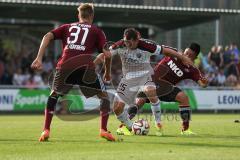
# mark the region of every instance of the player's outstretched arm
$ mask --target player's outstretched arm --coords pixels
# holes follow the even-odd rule
[[[105,68],[105,72],[103,76],[103,80],[106,82],[110,82],[111,80],[111,64],[112,54],[110,50],[112,44],[113,44],[112,42],[108,42],[104,45],[103,49],[104,59],[105,64],[104,62]]]
[[[185,64],[190,65],[194,65],[191,59],[190,59],[182,54],[179,53],[175,50],[171,48],[167,47],[162,46],[164,47],[162,47],[162,52],[165,56],[174,57],[178,58],[179,59]]]
[[[111,57],[104,57],[105,59],[105,64],[104,62],[105,66],[105,72],[103,78],[105,79],[103,80],[107,82],[111,81]]]
[[[44,36],[40,45],[40,47],[36,58],[33,62],[31,66],[32,70],[33,69],[41,70],[42,68],[42,59],[44,55],[46,49],[50,43],[52,39],[53,41],[54,37],[53,33],[49,32],[45,35]]]
[[[104,81],[107,82],[111,80],[111,57],[105,57],[104,53],[102,53],[98,55],[94,61],[95,66],[96,65],[104,63],[105,68],[105,72],[103,76]]]

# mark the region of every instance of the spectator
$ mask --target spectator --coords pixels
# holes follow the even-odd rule
[[[11,82],[15,85],[23,85],[24,84],[25,78],[23,74],[22,73],[22,69],[20,68],[18,68],[16,72],[15,74],[14,72],[13,78],[13,82]]]
[[[38,83],[34,80],[34,76],[32,73],[26,83],[26,87],[29,88],[34,88],[38,87]]]
[[[236,46],[232,45],[229,46],[231,47],[227,50],[225,50],[225,61],[224,66],[225,70],[225,74],[227,77],[231,75],[233,75],[237,77],[239,77],[239,70],[238,66],[239,60],[239,55],[238,57],[239,52]]]
[[[226,85],[232,87],[236,86],[238,82],[237,79],[238,78],[234,75],[232,74],[228,76],[226,81]]]
[[[214,72],[211,72],[205,76],[208,77],[209,82],[209,86],[217,86],[218,85],[217,76],[216,78],[216,73]]]
[[[217,80],[218,86],[224,86],[225,85],[226,77],[224,73],[224,70],[222,69],[221,68],[217,75]]]
[[[5,70],[3,75],[2,76],[1,80],[1,84],[8,85],[12,85],[13,83],[12,84],[13,78],[13,71],[12,67],[5,67]]]
[[[25,85],[27,81],[28,81],[31,75],[30,76],[29,69],[28,68],[24,70],[23,73],[24,81],[24,85]]]
[[[33,77],[33,80],[34,84],[38,85],[39,86],[43,86],[44,84],[42,77],[40,73],[41,72],[36,72]]]
[[[223,54],[223,63],[224,67],[231,63],[231,52],[229,46],[226,46]]]
[[[230,45],[230,51],[233,57],[235,64],[238,64],[239,62],[239,60],[240,54],[236,44],[234,43]]]
[[[223,65],[223,62],[222,49],[219,45],[219,47],[215,46],[213,46],[211,50],[208,54],[208,57],[209,63],[219,68]]]

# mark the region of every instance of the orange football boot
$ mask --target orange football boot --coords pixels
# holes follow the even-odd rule
[[[108,131],[101,129],[100,132],[100,137],[104,138],[109,141],[115,141],[116,140],[114,136],[112,135],[110,131]]]
[[[39,137],[39,142],[48,141],[49,135],[50,135],[50,131],[46,129],[47,130],[44,130],[41,134],[40,139]]]

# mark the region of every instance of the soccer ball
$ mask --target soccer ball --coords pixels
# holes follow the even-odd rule
[[[135,121],[132,126],[132,130],[135,135],[147,135],[149,131],[150,127],[150,126],[147,120],[142,119],[138,119],[140,120]]]

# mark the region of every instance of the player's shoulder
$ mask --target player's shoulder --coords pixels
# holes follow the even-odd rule
[[[165,56],[160,60],[160,62],[158,63],[163,64],[170,62],[169,61],[173,60],[176,61],[173,59],[171,58],[173,57]]]
[[[158,44],[154,41],[147,39],[140,39],[138,44],[138,48],[145,51],[151,52],[155,52],[157,45]]]
[[[71,23],[64,23],[66,24],[62,24],[58,27],[56,28],[67,28],[71,26]]]
[[[66,23],[62,25],[68,27],[74,26],[78,26],[79,24],[79,22],[73,22],[71,23]]]
[[[94,24],[91,24],[91,29],[99,32],[103,32],[103,30],[101,28]]]
[[[111,48],[114,50],[118,49],[123,48],[125,47],[124,40],[122,39],[112,44]]]
[[[149,44],[152,45],[157,45],[157,43],[155,41],[148,39],[141,38],[139,41],[139,45]]]

